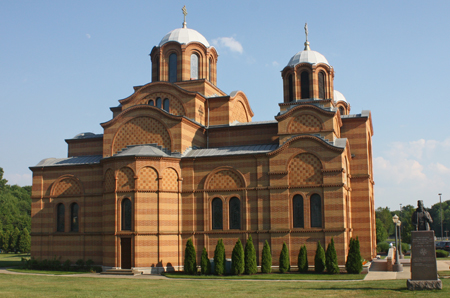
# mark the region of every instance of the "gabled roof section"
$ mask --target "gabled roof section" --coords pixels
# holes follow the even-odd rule
[[[267,153],[272,151],[278,148],[278,144],[268,144],[264,145],[259,145],[237,146],[232,146],[215,148],[201,149],[194,149],[190,148],[185,151],[182,156],[184,158],[192,158],[207,157],[230,156],[237,155],[258,154]]]
[[[50,158],[44,159],[41,161],[35,166],[30,168],[48,167],[59,166],[83,165],[94,164],[99,164],[101,159],[102,159],[102,155],[94,155],[90,156],[81,156],[65,158]]]

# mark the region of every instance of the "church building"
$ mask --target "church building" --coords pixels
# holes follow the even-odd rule
[[[47,260],[60,256],[62,261],[92,260],[105,268],[134,268],[147,273],[165,270],[183,270],[184,252],[187,240],[192,239],[197,252],[197,265],[204,247],[212,258],[218,240],[223,238],[227,258],[231,258],[231,252],[237,240],[244,242],[251,234],[260,266],[263,245],[266,239],[271,246],[273,265],[278,266],[278,258],[284,241],[289,248],[291,264],[295,266],[300,247],[306,244],[309,262],[313,265],[317,241],[324,247],[334,238],[339,264],[345,264],[350,238],[359,238],[362,257],[370,261],[376,254],[376,239],[372,155],[373,128],[370,110],[351,115],[350,105],[342,94],[334,89],[334,69],[323,55],[311,49],[307,37],[304,49],[293,55],[282,71],[283,89],[280,93],[279,111],[272,120],[254,122],[250,101],[242,90],[226,94],[217,85],[218,53],[198,31],[188,28],[185,21],[182,27],[167,33],[151,51],[152,81],[146,85],[134,87],[134,93],[111,108],[112,119],[102,124],[103,134],[81,133],[67,140],[69,154],[64,158],[46,158],[33,167],[31,256]]]

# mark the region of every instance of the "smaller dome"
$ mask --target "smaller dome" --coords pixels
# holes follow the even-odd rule
[[[294,66],[301,63],[308,63],[313,64],[324,63],[328,65],[330,65],[327,60],[323,55],[318,52],[310,50],[303,50],[294,55],[290,60],[288,64],[288,66]]]
[[[341,101],[347,103],[348,103],[346,99],[342,93],[336,90],[334,90],[334,101],[337,103]]]
[[[186,28],[178,28],[174,30],[173,30],[165,35],[162,39],[159,44],[160,47],[166,43],[173,41],[177,42],[181,44],[188,44],[192,42],[198,42],[202,44],[207,47],[210,47],[210,45],[204,36],[197,31],[192,29]]]

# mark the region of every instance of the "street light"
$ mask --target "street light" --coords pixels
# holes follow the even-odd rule
[[[401,242],[401,220],[398,220],[397,225],[398,229],[399,243],[399,248],[400,258],[403,259],[402,247]]]
[[[442,193],[437,194],[439,195],[440,199],[440,205],[441,217],[440,215],[441,219],[441,240],[443,240],[443,219],[442,204],[441,197]]]
[[[393,220],[395,227],[395,236],[396,254],[395,263],[393,267],[393,271],[395,271],[399,272],[403,271],[403,267],[399,262],[398,242],[397,237],[397,223],[399,222],[399,218],[396,214],[393,216]]]

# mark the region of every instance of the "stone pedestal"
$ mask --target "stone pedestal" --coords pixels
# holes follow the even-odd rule
[[[442,281],[438,278],[434,239],[434,231],[413,231],[411,234],[411,279],[407,279],[407,286],[409,290],[442,289]]]

